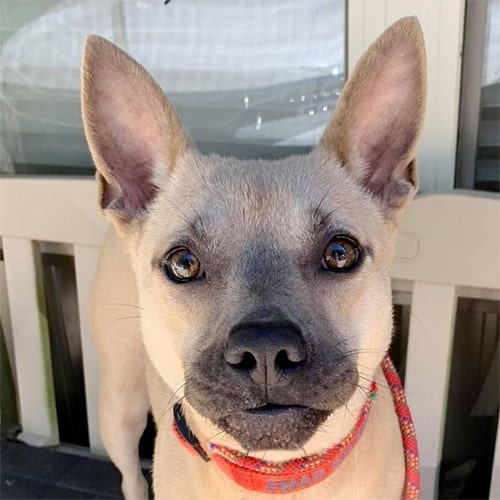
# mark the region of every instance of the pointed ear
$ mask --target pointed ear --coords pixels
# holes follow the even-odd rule
[[[82,68],[82,113],[86,137],[97,169],[97,176],[100,186],[100,206],[117,227],[123,227],[140,217],[156,194],[155,175],[159,169],[173,169],[178,159],[191,145],[190,139],[183,129],[175,112],[160,88],[142,66],[120,49],[105,39],[92,35],[87,38],[84,52]]]
[[[426,70],[424,40],[418,20],[414,17],[400,19],[386,30],[371,46],[357,65],[343,90],[333,116],[320,142],[320,148],[341,163],[358,183],[371,193],[382,204],[383,208],[391,213],[396,213],[403,208],[416,192],[418,185],[415,157],[418,139],[423,123],[426,94]]]

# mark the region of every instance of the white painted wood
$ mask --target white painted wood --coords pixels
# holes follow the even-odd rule
[[[498,300],[500,291],[500,196],[464,191],[455,191],[450,193],[421,195],[411,204],[402,222],[402,231],[395,264],[391,272],[394,289],[404,293],[413,290],[407,374],[406,378],[409,401],[415,417],[422,455],[422,498],[430,498],[434,492],[437,467],[440,457],[448,378],[449,352],[454,314],[454,296],[463,296]],[[29,239],[75,244],[74,251],[77,269],[78,290],[91,446],[99,454],[102,450],[96,420],[97,390],[97,361],[90,338],[87,312],[87,295],[100,244],[109,225],[95,207],[96,187],[92,178],[40,179],[1,179],[0,183],[0,233],[6,240]],[[29,307],[24,296],[31,297],[30,287],[34,286],[34,280],[29,280],[11,296],[8,279],[10,309],[38,311],[32,298]],[[53,411],[53,400],[37,402],[36,419]],[[23,403],[33,397],[31,385],[25,383],[18,387]],[[24,434],[30,442],[47,442],[45,436]],[[22,344],[25,333],[13,323],[15,342],[20,334]],[[494,480],[498,486],[498,457],[495,463]],[[17,374],[24,371],[28,363],[24,361]],[[23,253],[9,252],[20,259]],[[44,386],[43,379],[38,379],[38,385]],[[41,364],[39,356],[35,369]]]
[[[347,77],[351,74],[356,64],[364,52],[368,47],[384,30],[387,26],[386,21],[386,0],[374,0],[370,1],[360,0],[352,0],[348,2],[347,17],[347,49],[346,53],[347,57],[346,65],[347,69]]]
[[[91,451],[97,454],[105,454],[104,446],[100,437],[98,417],[99,370],[98,356],[92,339],[89,312],[89,299],[92,281],[96,270],[100,249],[97,247],[81,245],[74,245],[74,252],[80,326],[84,373],[89,439]]]
[[[89,177],[54,178],[50,177],[42,178],[18,178],[0,178],[0,235],[16,237],[42,241],[100,246],[109,225],[97,209],[97,184],[93,178]]]
[[[421,499],[435,498],[437,493],[437,481],[441,457],[446,411],[451,353],[456,311],[456,288],[452,285],[416,282],[413,289],[405,381],[405,389],[413,417],[417,434],[422,472]]]
[[[500,197],[496,194],[491,194],[457,190],[446,194],[433,194],[418,196],[409,207],[402,222],[400,239],[395,262],[391,272],[391,278],[415,282],[419,281],[451,284],[456,286],[496,290],[500,290]]]
[[[402,229],[395,263],[390,276],[396,280],[413,282],[422,281],[453,284],[464,288],[500,290],[500,201],[498,195],[468,191],[456,191],[418,196],[410,206],[402,222]],[[103,240],[109,225],[95,207],[96,188],[94,178],[36,179],[22,179],[0,178],[0,235],[55,242],[100,246]],[[457,220],[461,226],[457,231]]]
[[[22,431],[19,438],[27,443],[39,446],[57,444],[59,440],[57,423],[48,330],[42,286],[39,277],[39,255],[33,242],[26,239],[3,237],[3,245],[11,320],[12,325],[16,375],[18,390],[18,398]]]
[[[418,155],[420,172],[421,192],[453,189],[454,181],[461,71],[461,55],[463,35],[465,0],[349,0],[347,14],[347,67],[350,72],[365,50],[385,28],[401,17],[412,15],[416,15],[421,23],[426,43],[428,70],[428,96],[426,122]]]

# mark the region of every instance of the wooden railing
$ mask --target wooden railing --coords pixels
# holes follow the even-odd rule
[[[411,292],[411,315],[405,377],[405,384],[419,439],[422,473],[422,498],[435,498],[443,440],[451,359],[451,350],[458,297],[484,298],[500,301],[500,200],[498,196],[456,191],[450,193],[419,196],[411,205],[403,221],[397,256],[391,275],[395,292]],[[63,243],[74,256],[75,262],[90,446],[94,453],[104,453],[98,429],[97,410],[99,369],[95,350],[91,339],[88,315],[88,298],[101,244],[109,225],[96,209],[96,184],[91,178],[38,179],[17,177],[0,179],[0,232],[3,247],[16,381],[22,430],[20,438],[31,444],[40,445],[58,444],[58,437],[48,333],[40,274],[40,242]],[[490,498],[500,498],[500,445],[497,434]]]

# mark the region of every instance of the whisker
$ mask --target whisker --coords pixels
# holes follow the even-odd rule
[[[351,349],[353,350],[342,352],[343,357],[344,356],[348,356],[352,355],[368,353],[368,354],[379,353],[385,353],[386,351],[387,350],[379,349]]]
[[[101,304],[101,306],[123,306],[135,308],[140,309],[142,309],[142,307],[136,304],[118,303],[104,303],[106,304]]]
[[[185,387],[188,382],[187,378],[183,380],[179,386],[173,393],[167,402],[165,408],[158,417],[158,422],[163,419],[163,418],[170,408],[171,409],[172,409],[175,403],[171,405],[170,404],[180,390],[181,390]]]
[[[115,319],[108,324],[109,327],[118,321],[134,319],[138,320],[142,317],[138,316],[130,316],[126,317],[120,317]]]
[[[190,396],[204,391],[208,391],[210,389],[206,388],[199,388],[198,390],[194,390],[184,394],[184,395],[180,397],[171,404],[164,409],[158,418],[158,422],[164,418],[173,408],[176,403],[182,403],[183,400]],[[169,401],[171,401],[173,397],[171,397]]]
[[[208,440],[209,442],[221,435],[226,434],[227,434],[225,430],[220,430],[211,436],[207,438],[207,442]]]

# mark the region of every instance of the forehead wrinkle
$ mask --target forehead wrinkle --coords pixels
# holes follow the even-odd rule
[[[160,244],[162,251],[165,246],[171,247],[173,245],[184,245],[188,247],[194,246],[198,249],[202,247],[205,248],[209,247],[211,241],[204,227],[203,222],[200,217],[197,215],[191,219],[183,216],[182,220],[186,223],[179,227],[161,239]]]
[[[320,232],[324,232],[329,228],[331,224],[330,217],[334,211],[324,212],[319,206],[314,209],[311,209],[311,228],[314,233]]]
[[[318,233],[322,234],[335,231],[336,230],[346,230],[351,233],[356,232],[350,228],[353,226],[349,222],[338,216],[339,208],[335,208],[328,211],[318,208],[311,210],[310,219],[310,228],[313,233]]]
[[[184,239],[186,238],[191,241],[195,243],[198,247],[202,246],[206,248],[210,246],[211,239],[208,235],[202,220],[200,216],[196,216],[196,217],[189,221],[185,227],[180,229],[178,233],[181,238]]]
[[[208,239],[204,224],[200,214],[196,214],[196,216],[188,222],[187,231],[191,234],[192,238],[197,240],[201,242],[206,242]]]
[[[373,256],[373,248],[369,241],[365,241],[365,235],[363,234],[347,221],[335,217],[336,209],[327,212],[315,209],[311,214],[311,231],[315,237],[319,233],[322,237],[329,235],[339,235],[343,234],[356,239],[361,244],[362,244],[369,255]]]

